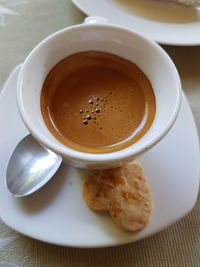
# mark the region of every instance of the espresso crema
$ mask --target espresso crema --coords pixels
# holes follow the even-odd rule
[[[93,153],[107,153],[123,149],[133,144],[143,137],[150,128],[154,120],[156,109],[156,105],[154,93],[150,82],[144,73],[133,63],[118,56],[111,54],[98,51],[88,51],[74,54],[60,61],[49,73],[43,85],[41,96],[41,109],[44,120],[49,130],[54,136],[58,140],[66,146],[82,152]]]

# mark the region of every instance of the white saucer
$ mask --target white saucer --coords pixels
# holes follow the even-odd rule
[[[111,246],[135,241],[151,235],[163,229],[178,220],[192,209],[195,203],[197,196],[199,183],[200,165],[200,157],[197,130],[188,104],[184,96],[179,117],[170,132],[157,146],[140,158],[149,181],[152,193],[154,204],[153,214],[150,223],[141,231],[135,234],[123,232],[116,227],[107,214],[101,214],[93,212],[87,207],[82,198],[82,190],[83,174],[80,170],[72,168],[63,164],[61,168],[52,180],[44,187],[34,194],[23,199],[16,199],[9,194],[5,185],[5,176],[7,163],[12,152],[17,143],[28,133],[23,124],[18,113],[16,103],[16,83],[20,67],[20,65],[13,70],[0,95],[0,124],[1,126],[0,137],[0,215],[2,220],[9,226],[17,231],[33,238],[60,245],[79,247],[90,247]]]
[[[87,15],[98,15],[107,18],[109,23],[114,24],[119,24],[128,27],[137,32],[161,44],[180,45],[200,45],[200,8],[198,11],[192,8],[186,7],[172,3],[163,3],[162,1],[142,0],[72,0],[73,3]],[[130,7],[129,8],[125,7],[125,3],[129,3]],[[123,6],[117,2],[123,3]],[[159,14],[160,18],[157,18]]]

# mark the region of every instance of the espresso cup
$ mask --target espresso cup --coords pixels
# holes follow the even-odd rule
[[[63,157],[63,161],[75,167],[93,169],[110,168],[119,166],[126,162],[131,161],[141,154],[147,151],[159,142],[167,133],[175,122],[179,111],[181,100],[181,85],[178,73],[172,61],[163,49],[159,45],[130,29],[124,27],[108,24],[104,18],[98,17],[88,17],[83,24],[69,27],[61,30],[51,35],[37,45],[30,53],[25,60],[19,75],[17,89],[17,101],[20,114],[26,126],[35,139],[46,148],[51,150]],[[148,78],[152,86],[154,92],[156,103],[156,114],[152,126],[144,136],[134,144],[121,150],[109,153],[94,154],[77,151],[62,144],[53,136],[46,126],[41,112],[40,101],[41,92],[45,79],[52,68],[63,59],[73,54],[85,51],[100,51],[113,54],[130,61],[137,65]]]

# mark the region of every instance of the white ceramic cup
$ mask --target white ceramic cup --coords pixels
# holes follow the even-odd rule
[[[44,146],[62,156],[63,160],[71,165],[76,167],[94,169],[115,167],[133,159],[145,152],[161,140],[171,128],[177,117],[181,101],[181,86],[179,76],[175,67],[172,61],[163,49],[157,44],[134,32],[130,29],[118,26],[107,24],[105,19],[100,17],[88,17],[83,24],[70,27],[61,30],[49,36],[35,47],[28,56],[25,61],[20,72],[17,89],[17,100],[20,114],[26,126],[35,139]],[[100,154],[86,153],[80,152],[67,147],[60,143],[49,131],[45,124],[41,113],[40,104],[40,95],[44,80],[51,69],[61,60],[74,53],[89,50],[94,50],[108,52],[129,60],[135,63],[146,75],[150,81],[153,88],[156,100],[156,115],[152,126],[148,132],[137,142],[129,147],[116,152]]]

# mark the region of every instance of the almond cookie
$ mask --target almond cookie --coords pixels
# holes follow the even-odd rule
[[[152,200],[148,184],[145,178],[141,164],[135,161],[134,162],[128,163],[119,168],[113,169],[92,171],[86,179],[83,188],[83,196],[87,204],[91,209],[99,211],[108,211],[110,214],[114,222],[121,228],[128,231],[134,231],[142,229],[149,221],[152,209]]]

